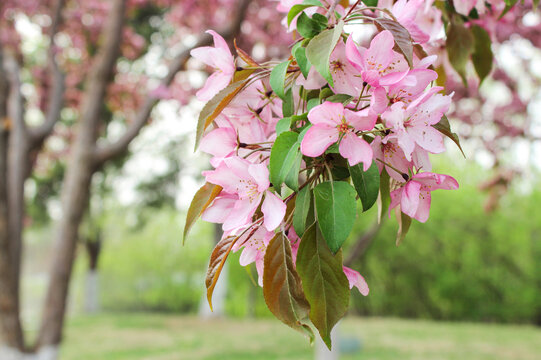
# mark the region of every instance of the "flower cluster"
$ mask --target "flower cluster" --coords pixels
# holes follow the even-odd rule
[[[245,51],[237,49],[238,59],[233,56],[223,38],[213,31],[215,46],[196,49],[191,55],[217,70],[198,93],[199,100],[209,101],[201,113],[198,128],[199,149],[210,154],[213,170],[203,172],[207,184],[197,193],[190,209],[191,217],[223,224],[223,237],[212,254],[207,280],[209,302],[217,277],[230,251],[242,250],[241,265],[255,263],[267,304],[276,316],[290,326],[311,333],[308,317],[329,346],[329,329],[335,324],[321,324],[321,314],[338,319],[346,312],[349,289],[357,287],[363,295],[368,295],[368,286],[359,272],[343,266],[341,249],[355,222],[357,199],[365,212],[377,202],[383,217],[395,209],[400,223],[397,241],[402,240],[413,218],[425,223],[429,216],[432,191],[439,189],[458,189],[458,182],[450,176],[431,172],[430,155],[445,152],[444,135],[458,143],[445,116],[451,104],[453,94],[445,94],[443,87],[433,85],[439,74],[433,69],[438,57],[425,52],[441,30],[440,10],[423,1],[379,2],[380,7],[367,7],[359,2],[350,7],[341,7],[338,1],[281,1],[278,9],[287,13],[286,26],[301,36],[291,49],[291,57],[285,62],[256,63]]]

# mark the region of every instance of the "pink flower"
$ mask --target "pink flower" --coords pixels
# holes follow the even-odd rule
[[[308,115],[308,119],[313,125],[307,132],[302,141],[300,147],[302,154],[311,157],[316,157],[322,155],[329,146],[340,140],[339,151],[342,156],[347,159],[352,166],[362,162],[365,172],[370,167],[373,155],[372,149],[369,144],[354,132],[372,130],[377,119],[376,115],[366,110],[355,112],[345,108],[341,103],[324,102],[324,103],[313,108]]]
[[[339,41],[332,53],[330,59],[330,69],[334,84],[333,91],[336,93],[347,94],[357,98],[362,89],[362,81],[360,77],[360,74],[354,66],[346,59],[346,49],[345,44],[341,41]],[[326,82],[324,80],[323,86]]]
[[[225,158],[233,155],[238,147],[236,131],[230,127],[216,128],[202,138],[199,148],[203,151],[214,156],[210,162],[216,168],[221,162]]]
[[[399,205],[402,212],[411,217],[421,222],[426,222],[429,216],[429,212],[431,201],[431,192],[438,189],[453,190],[458,189],[459,185],[453,177],[447,175],[425,172],[414,175],[401,187],[391,192],[391,202],[389,211]]]
[[[205,211],[204,218],[208,221],[222,223],[225,232],[252,224],[252,217],[264,197],[261,209],[264,216],[264,224],[267,230],[271,231],[279,226],[285,214],[286,206],[281,199],[268,190],[269,186],[269,172],[266,164],[255,164],[238,157],[229,157],[224,159],[215,170],[203,172],[207,182],[221,186],[228,197],[220,197]],[[213,209],[216,205],[217,209]]]
[[[426,1],[424,0],[399,0],[393,5],[392,10],[393,15],[397,18],[398,22],[406,28],[415,42],[424,43],[429,42],[430,36],[421,30],[417,24],[416,19],[417,15],[420,11]]]
[[[365,280],[360,274],[360,273],[350,268],[343,266],[343,270],[348,280],[350,289],[354,288],[352,287],[357,287],[359,291],[363,296],[367,296],[369,293],[369,289],[368,285]]]
[[[215,47],[202,47],[194,49],[190,52],[191,56],[214,68],[216,71],[207,80],[203,88],[196,93],[197,98],[201,101],[207,101],[213,98],[216,94],[227,86],[231,82],[236,68],[235,66],[234,59],[226,42],[219,34],[209,29],[207,32],[213,36]]]
[[[346,44],[346,54],[347,58],[356,69],[361,72],[362,80],[374,87],[391,85],[401,80],[408,72],[409,67],[403,56],[393,51],[394,43],[394,38],[390,31],[386,30],[376,35],[372,40],[369,48],[357,47],[351,35],[349,37]]]
[[[407,160],[401,148],[397,144],[395,139],[388,139],[383,142],[381,137],[377,136],[372,142],[371,145],[374,154],[374,158],[380,160],[376,162],[380,172],[382,171],[384,166],[388,174],[394,179],[401,182],[404,181],[402,174],[407,174],[409,169],[413,167],[413,162]],[[401,172],[399,173],[393,169],[397,169]],[[382,160],[386,165],[381,162]]]
[[[232,250],[235,252],[242,248],[244,248],[239,258],[239,262],[241,266],[246,266],[252,263],[255,263],[258,276],[258,285],[263,286],[264,257],[268,245],[270,241],[275,234],[271,231],[269,231],[264,227],[260,226],[255,229],[253,228],[249,230],[237,241]],[[255,232],[252,233],[253,229]]]
[[[440,121],[442,116],[449,108],[451,101],[451,96],[447,96],[439,94],[433,94],[433,90],[439,90],[434,88],[429,91],[412,102],[406,108],[404,103],[400,102],[393,104],[382,116],[386,126],[392,128],[392,132],[387,138],[396,138],[405,155],[407,160],[411,160],[411,155],[415,148],[415,144],[428,151],[434,153],[442,153],[445,149],[442,134],[432,126]]]

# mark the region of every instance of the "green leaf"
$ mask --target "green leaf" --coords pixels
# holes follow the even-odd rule
[[[310,318],[317,329],[321,337],[328,347],[331,348],[331,330],[347,311],[350,293],[348,281],[342,269],[342,252],[334,255],[330,251],[318,230],[317,225],[314,223],[307,229],[302,237],[298,252],[296,263],[298,272],[301,278],[306,297],[310,305]]]
[[[366,211],[372,207],[376,201],[378,196],[380,184],[380,176],[378,167],[375,161],[374,161],[369,169],[365,172],[361,163],[354,166],[348,166],[353,183],[362,203],[363,211]]]
[[[283,100],[285,99],[285,79],[290,62],[291,61],[285,61],[275,66],[271,72],[269,81],[271,87],[275,94]]]
[[[207,182],[196,192],[189,207],[186,219],[183,235],[183,245],[191,228],[197,220],[206,209],[212,202],[220,193],[222,189],[222,187]]]
[[[451,64],[461,77],[465,85],[467,84],[466,73],[466,66],[474,49],[474,39],[470,30],[467,28],[460,22],[453,20],[449,25],[447,29],[447,37],[446,44],[448,57]]]
[[[481,27],[477,25],[473,25],[471,29],[474,39],[475,44],[474,49],[472,56],[472,60],[476,71],[480,79],[480,84],[485,79],[492,70],[493,62],[493,53],[491,47],[491,41],[490,36],[486,30]]]
[[[367,6],[372,7],[376,7],[378,3],[378,0],[363,0],[362,2]]]
[[[399,227],[398,229],[396,241],[396,246],[399,246],[405,238],[409,230],[410,226],[412,222],[412,218],[402,212],[400,212],[400,216],[398,218]]]
[[[504,9],[499,17],[499,19],[500,19],[507,14],[507,12],[513,8],[518,1],[519,0],[505,0],[505,3],[506,5]]]
[[[335,95],[333,91],[330,88],[326,87],[322,89],[321,90],[319,94],[319,98],[320,102],[325,99],[334,95]]]
[[[317,98],[311,98],[313,99],[309,99],[307,105],[307,110],[309,111],[316,106],[320,105],[320,100]]]
[[[390,178],[384,166],[380,176],[380,191],[378,199],[378,222],[382,221],[384,216],[387,216],[388,209],[390,204]]]
[[[533,0],[533,8],[535,11],[538,7],[540,2],[540,0]]]
[[[328,26],[328,19],[325,15],[318,13],[314,13],[312,16],[312,20],[316,21],[319,23],[325,28]]]
[[[222,111],[243,88],[247,84],[248,80],[243,80],[231,84],[222,90],[210,100],[206,104],[201,111],[199,115],[196,133],[196,138],[194,151],[196,150],[203,135],[206,129]]]
[[[352,96],[345,94],[337,94],[330,96],[324,100],[335,103],[341,103],[344,105],[346,105],[350,103],[353,98]]]
[[[276,125],[276,135],[278,136],[282,133],[290,130],[291,122],[291,117],[287,117],[279,120]]]
[[[316,0],[306,0],[301,4],[299,4],[292,6],[287,16],[287,22],[288,26],[289,26],[295,17],[302,11],[309,7],[315,6],[322,7],[324,7],[323,6],[320,1]]]
[[[407,29],[398,22],[391,19],[383,18],[377,18],[373,20],[375,25],[380,31],[387,30],[391,32],[394,38],[395,44],[394,50],[403,54],[410,67],[413,68],[413,41],[410,34]]]
[[[291,117],[294,113],[294,102],[293,97],[292,90],[293,89],[289,88],[285,95],[285,97],[282,103],[282,109],[284,118],[285,117]]]
[[[449,121],[446,115],[443,115],[441,119],[437,124],[433,125],[432,126],[439,131],[444,135],[451,139],[459,148],[464,157],[466,157],[462,148],[461,149],[460,140],[457,134],[452,132],[451,130]]]
[[[327,244],[334,254],[338,251],[350,233],[355,221],[356,213],[355,189],[350,184],[340,181],[329,181],[318,184],[314,189],[314,193],[317,216],[317,221]]]
[[[303,235],[306,228],[306,226],[310,224],[309,218],[310,210],[312,210],[312,217],[313,219],[312,196],[309,186],[306,186],[298,192],[296,199],[296,203],[295,210],[293,216],[293,226],[295,231],[300,238]]]
[[[302,73],[305,79],[309,76],[308,75],[310,69],[312,65],[311,64],[308,60],[306,56],[306,48],[300,46],[295,49],[294,48],[293,54]]]
[[[307,324],[310,310],[310,306],[305,297],[302,287],[300,278],[293,263],[291,247],[289,239],[280,232],[272,238],[267,247],[264,258],[263,293],[265,301],[269,309],[276,317],[287,325],[306,334],[312,339],[315,338],[312,330]]]
[[[344,24],[342,20],[332,29],[324,30],[310,41],[306,48],[306,54],[309,61],[313,64],[316,69],[331,86],[334,86],[332,77],[330,71],[330,56],[342,34],[342,31]]]
[[[320,33],[320,32],[327,27],[319,21],[311,18],[303,12],[300,15],[297,20],[296,29],[299,34],[305,38],[312,38]]]
[[[299,149],[300,145],[298,141],[299,134],[291,131],[287,131],[280,134],[277,138],[271,150],[269,170],[270,168],[270,179],[276,191],[280,193],[280,186],[284,183],[294,190],[298,190],[298,174],[302,157]]]

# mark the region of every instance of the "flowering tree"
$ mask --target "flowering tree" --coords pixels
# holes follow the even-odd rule
[[[277,9],[287,14],[284,20],[287,30],[297,34],[288,58],[282,62],[258,62],[237,46],[235,59],[223,38],[213,31],[214,46],[194,49],[192,56],[216,70],[196,96],[202,101],[208,101],[199,117],[195,146],[212,155],[213,170],[202,172],[207,182],[196,194],[188,212],[185,237],[196,218],[222,224],[224,234],[211,255],[206,281],[209,304],[219,275],[230,252],[241,250],[240,265],[255,263],[267,306],[279,320],[313,338],[315,328],[330,349],[332,328],[347,311],[350,289],[356,286],[363,295],[368,295],[368,285],[357,271],[343,266],[342,247],[352,228],[357,214],[356,199],[360,200],[363,212],[378,203],[380,218],[395,210],[398,221],[397,245],[403,240],[413,219],[422,222],[428,221],[432,190],[457,189],[459,184],[449,175],[432,173],[429,155],[445,152],[444,137],[448,137],[460,147],[458,136],[451,131],[446,115],[453,101],[453,93],[446,93],[444,77],[456,73],[466,85],[473,67],[479,84],[490,74],[493,62],[491,42],[498,21],[514,14],[515,1],[453,1],[447,2],[419,1],[357,1],[281,0]]]
[[[214,27],[227,41],[237,37],[243,46],[252,47],[256,41],[265,41],[264,51],[271,57],[277,53],[276,44],[280,44],[287,35],[277,33],[280,26],[263,15],[276,5],[265,1],[231,0],[182,1],[113,0],[74,1],[66,0],[18,1],[0,1],[0,358],[20,358],[23,352],[37,352],[42,359],[55,359],[61,339],[70,278],[75,257],[79,227],[88,204],[93,174],[105,170],[106,164],[125,155],[131,142],[148,122],[153,109],[160,99],[174,97],[183,105],[190,100],[192,91],[187,78],[186,66],[191,48],[208,45],[213,41],[210,35],[199,35],[203,28]],[[58,162],[65,166],[61,189],[62,215],[58,221],[49,284],[36,344],[27,346],[20,316],[20,291],[23,230],[26,222],[25,186],[30,175],[51,171]],[[160,53],[156,73],[145,70],[145,61]],[[120,125],[125,131],[113,139],[108,131],[111,124]],[[48,140],[54,140],[57,146],[52,146]]]

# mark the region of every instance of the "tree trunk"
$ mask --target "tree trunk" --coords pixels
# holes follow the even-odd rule
[[[18,283],[17,276],[19,274],[14,274],[14,269],[19,266],[14,264],[14,260],[10,243],[10,231],[9,233],[11,212],[8,196],[8,147],[11,122],[7,116],[8,82],[4,68],[3,54],[1,44],[0,45],[0,335],[4,335],[0,340],[0,348],[5,347],[20,351],[24,349],[24,340],[19,315]]]
[[[88,84],[82,106],[81,119],[73,145],[73,151],[68,164],[61,194],[63,215],[58,225],[55,250],[51,269],[50,282],[45,302],[43,317],[37,343],[38,348],[49,346],[57,347],[61,340],[70,279],[74,260],[79,228],[89,201],[91,178],[97,169],[95,155],[97,137],[107,86],[113,74],[120,47],[126,0],[114,0],[112,4],[104,31],[103,42],[93,67],[88,75]]]

